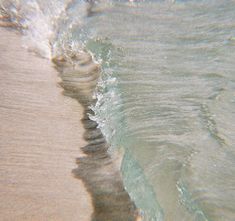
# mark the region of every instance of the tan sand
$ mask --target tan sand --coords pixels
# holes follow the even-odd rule
[[[55,220],[84,221],[89,220],[93,211],[90,196],[86,191],[82,182],[71,174],[72,169],[76,168],[75,158],[83,156],[79,148],[85,144],[82,138],[83,130],[80,120],[82,116],[82,107],[74,100],[61,94],[62,89],[57,84],[58,80],[57,73],[51,65],[50,61],[38,57],[21,47],[21,43],[20,36],[13,32],[0,27],[0,220],[23,220],[44,221]]]

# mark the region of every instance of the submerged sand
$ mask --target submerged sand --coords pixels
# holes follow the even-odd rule
[[[20,36],[15,32],[0,28],[0,144],[0,220],[57,220],[55,221],[64,220],[79,220],[84,221],[89,220],[93,211],[90,197],[81,181],[73,177],[71,171],[76,167],[75,158],[83,156],[80,150],[80,147],[86,144],[82,137],[84,130],[80,122],[82,115],[82,107],[73,99],[62,95],[62,90],[57,84],[59,80],[56,72],[49,61],[36,56],[25,49],[21,47],[21,43]]]

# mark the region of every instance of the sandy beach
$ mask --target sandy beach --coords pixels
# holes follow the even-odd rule
[[[68,221],[79,220],[84,221],[89,220],[93,211],[90,197],[85,188],[81,180],[74,178],[71,171],[76,167],[75,158],[83,156],[80,147],[86,145],[82,137],[84,130],[81,124],[80,120],[82,116],[82,108],[76,100],[62,95],[62,90],[58,84],[59,79],[57,74],[50,61],[40,58],[21,47],[21,42],[20,35],[12,31],[0,27],[0,120],[1,124],[0,129],[0,207],[0,220],[8,221],[13,220],[32,220],[36,221],[49,220],[70,220]]]

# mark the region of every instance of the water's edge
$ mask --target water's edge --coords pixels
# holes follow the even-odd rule
[[[94,113],[90,108],[90,106],[95,104],[96,100],[93,96],[101,70],[100,65],[94,61],[92,55],[86,51],[81,52],[74,54],[59,55],[51,59],[55,68],[58,72],[61,79],[60,85],[64,90],[63,94],[77,100],[84,108],[83,118],[81,121],[85,129],[84,138],[87,142],[87,145],[81,148],[86,157],[76,158],[77,168],[72,171],[75,177],[82,180],[88,192],[91,194],[94,211],[92,217],[92,221],[100,221],[107,220],[118,221],[122,220],[129,221],[140,220],[137,208],[124,187],[120,169],[120,159],[113,159],[107,151],[109,147],[103,134],[98,127],[97,123],[88,117]],[[1,13],[0,22],[1,27],[13,28],[21,31],[21,27],[17,24],[13,23],[7,14],[5,15]]]
[[[56,63],[56,68],[59,72],[62,80],[61,85],[64,89],[64,95],[74,98],[84,107],[84,112],[82,121],[81,121],[86,131],[84,137],[88,144],[80,149],[87,155],[85,157],[79,158],[76,160],[78,167],[72,171],[76,178],[82,179],[88,191],[92,195],[93,205],[94,207],[93,220],[99,221],[104,220],[136,220],[138,216],[136,207],[124,187],[121,175],[118,160],[120,159],[113,159],[107,151],[109,147],[104,136],[98,127],[97,123],[89,118],[89,115],[94,113],[90,108],[90,106],[95,104],[96,100],[93,95],[100,73],[100,65],[93,60],[92,55],[88,52],[82,52],[79,54],[73,54],[68,58],[61,56],[53,58],[54,65]]]

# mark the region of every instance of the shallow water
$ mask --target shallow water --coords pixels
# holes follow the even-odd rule
[[[82,1],[71,1],[64,11],[62,1],[54,1],[61,5],[61,10],[57,7],[58,16],[50,12],[43,12],[56,20],[52,25],[47,25],[52,33],[49,38],[55,53],[69,46],[74,50],[78,50],[82,47],[92,52],[94,56],[102,65],[102,76],[98,84],[96,94],[98,101],[92,108],[96,113],[91,118],[96,120],[110,145],[109,151],[111,155],[118,151],[125,152],[122,164],[122,172],[125,186],[130,195],[142,212],[144,220],[189,221],[231,221],[235,219],[235,122],[235,77],[234,73],[235,45],[235,1],[140,1],[132,3],[124,1],[105,1],[94,6],[94,13],[86,14],[86,4]]]
[[[102,15],[91,20],[89,24],[95,32],[96,38],[91,39],[90,47],[108,63],[104,68],[104,72],[116,79],[116,83],[111,86],[108,80],[106,96],[103,100],[104,104],[97,106],[97,113],[104,122],[103,129],[113,143],[114,148],[122,145],[139,165],[130,167],[130,159],[125,160],[123,166],[123,173],[129,176],[140,167],[150,188],[145,189],[135,185],[142,175],[136,174],[132,181],[126,181],[128,190],[139,196],[137,201],[144,209],[148,203],[148,197],[143,197],[146,191],[156,193],[155,198],[161,209],[163,220],[234,220],[235,216],[235,187],[234,129],[235,105],[234,90],[235,86],[234,67],[234,41],[235,3],[228,1],[186,1],[173,4],[162,2],[142,2],[138,4],[132,4],[124,3],[116,4]],[[109,50],[108,60],[102,54]],[[153,216],[152,221],[157,219],[152,213],[145,216]],[[153,194],[149,194],[151,202]]]

